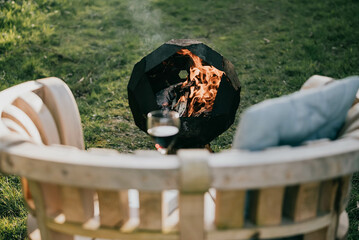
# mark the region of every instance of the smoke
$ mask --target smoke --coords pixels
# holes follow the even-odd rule
[[[143,50],[147,51],[151,50],[166,41],[166,38],[162,31],[161,26],[161,11],[155,8],[151,5],[151,1],[143,0],[133,0],[129,2],[128,9],[133,21],[133,26],[137,29],[142,41],[143,47],[142,45]]]

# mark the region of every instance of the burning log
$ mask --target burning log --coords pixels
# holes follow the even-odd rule
[[[156,94],[156,99],[157,105],[162,106],[163,109],[170,108],[173,110],[176,103],[177,96],[179,93],[179,89],[182,84],[183,83],[177,83],[179,84],[172,85],[160,91]]]
[[[179,113],[180,117],[184,116],[184,115],[186,112],[187,107],[187,103],[189,92],[186,92],[184,96],[182,96],[175,106],[176,106],[175,108],[178,113]],[[182,97],[182,99],[184,100],[180,101]]]
[[[187,90],[181,88],[182,83],[178,83],[180,84],[173,85],[160,91],[156,94],[156,101],[159,106],[162,106],[162,109],[167,109],[178,112],[181,117],[185,115],[187,107],[187,102],[189,94],[189,91],[185,91]]]

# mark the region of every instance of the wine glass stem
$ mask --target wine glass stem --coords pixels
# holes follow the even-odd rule
[[[168,151],[167,148],[159,148],[158,150],[162,155],[166,155]]]

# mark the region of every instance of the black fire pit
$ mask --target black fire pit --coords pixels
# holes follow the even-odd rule
[[[176,148],[188,148],[203,147],[230,127],[234,122],[236,111],[239,105],[240,99],[240,83],[233,66],[230,62],[218,53],[204,44],[194,40],[181,39],[179,40],[172,40],[164,44],[144,58],[134,66],[128,86],[128,95],[129,103],[136,125],[145,132],[147,132],[146,121],[146,117],[147,113],[154,110],[167,108],[171,110],[180,111],[182,116],[181,119],[182,125],[176,143]],[[177,101],[182,93],[183,99],[194,94],[188,92],[190,88],[199,88],[192,82],[185,81],[194,74],[192,72],[194,62],[192,58],[181,52],[189,52],[201,60],[204,66],[209,67],[213,67],[223,73],[220,78],[219,87],[217,87],[214,101],[209,108],[189,116],[189,109],[186,109],[186,104],[181,104]],[[199,109],[202,106],[198,103],[195,108]],[[187,93],[184,92],[188,89]]]

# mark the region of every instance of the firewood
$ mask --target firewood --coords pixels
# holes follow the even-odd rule
[[[189,94],[187,91],[184,96],[185,96],[185,101],[180,102],[178,105],[178,112],[181,118],[183,116],[186,111],[187,107],[188,96]]]

